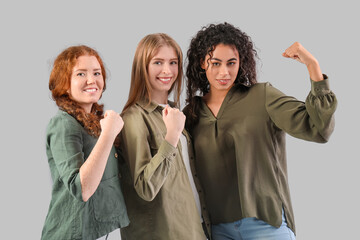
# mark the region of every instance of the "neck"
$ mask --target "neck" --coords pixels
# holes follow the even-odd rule
[[[227,94],[230,89],[221,91],[216,90],[212,90],[211,87],[209,93],[207,93],[204,97],[205,101],[208,103],[212,103],[217,105],[217,104],[221,105]]]
[[[152,101],[158,104],[167,104],[168,102],[168,94],[167,92],[165,93],[152,93],[151,95]]]

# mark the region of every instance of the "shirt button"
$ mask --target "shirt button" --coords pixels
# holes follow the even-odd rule
[[[174,152],[173,154],[174,158],[176,155]]]
[[[118,154],[116,153],[114,154],[115,158],[118,158]]]

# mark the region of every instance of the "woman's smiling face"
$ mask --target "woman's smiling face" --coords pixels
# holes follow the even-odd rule
[[[239,56],[238,52],[235,47],[228,45],[218,44],[213,51],[211,56],[208,54],[202,64],[202,68],[205,70],[207,79],[210,85],[210,91],[223,91],[227,93],[233,85],[238,73],[239,69]]]
[[[101,67],[96,57],[95,56],[83,55],[78,58],[73,70],[71,77],[70,89],[68,91],[70,98],[77,102],[88,114],[91,111],[92,105],[97,102],[100,98],[102,94],[104,85],[104,80],[102,74]]]

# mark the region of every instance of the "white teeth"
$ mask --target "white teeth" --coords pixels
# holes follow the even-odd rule
[[[95,92],[97,90],[95,89],[87,89],[84,91],[89,92]]]
[[[171,80],[171,78],[160,78],[158,79],[164,82],[167,82]]]
[[[229,81],[227,80],[217,80],[222,83],[227,83]]]

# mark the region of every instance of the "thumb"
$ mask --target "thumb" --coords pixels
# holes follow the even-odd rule
[[[170,106],[166,105],[162,112],[163,114],[163,116],[167,116],[168,115],[169,107]]]
[[[108,116],[109,112],[107,111],[105,111],[104,118],[106,118]]]

